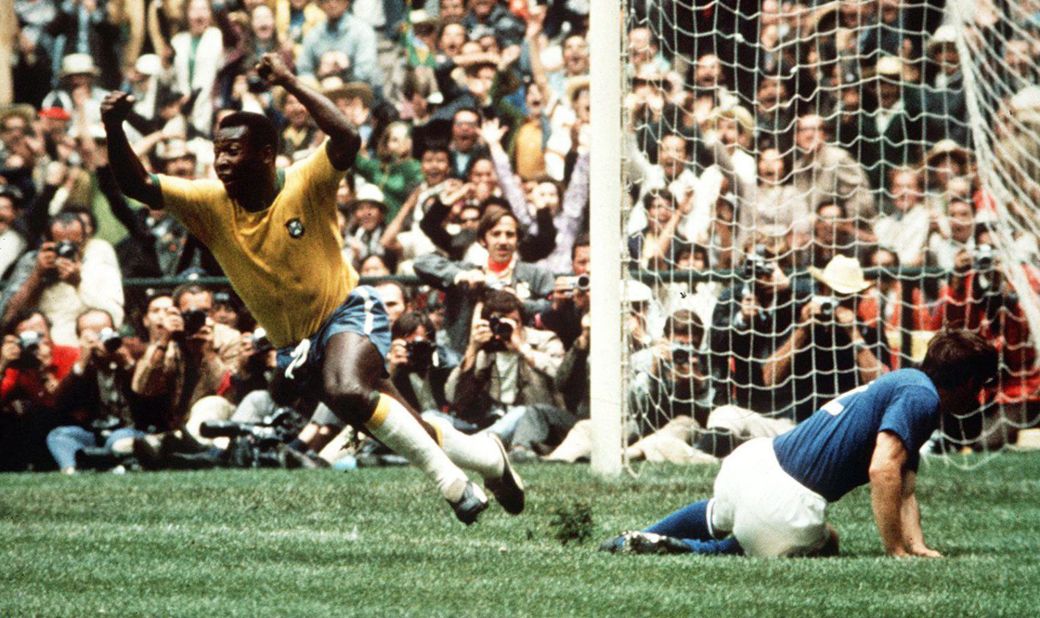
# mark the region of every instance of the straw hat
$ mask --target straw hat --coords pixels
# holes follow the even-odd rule
[[[358,205],[362,203],[370,203],[375,205],[385,213],[387,210],[384,194],[380,188],[374,184],[366,183],[358,187],[353,197],[348,206],[348,210],[352,210]]]
[[[880,76],[891,77],[900,80],[903,76],[903,63],[901,59],[895,56],[886,55],[880,57],[877,61],[875,69],[875,75]]]
[[[100,72],[95,65],[92,55],[83,53],[76,53],[67,55],[62,59],[62,63],[60,77],[63,78],[74,75],[87,74],[97,76]]]
[[[855,294],[869,288],[872,284],[866,280],[862,269],[858,261],[852,258],[841,255],[837,255],[830,261],[822,271],[814,267],[810,267],[810,272],[815,279],[826,285],[836,293],[844,295]]]
[[[150,76],[154,76],[158,74],[162,71],[162,62],[160,57],[155,54],[142,54],[135,63],[134,67],[136,71],[144,75]]]
[[[958,161],[962,167],[969,164],[971,156],[968,150],[951,139],[947,138],[939,141],[929,150],[924,159],[926,165],[931,165],[932,161],[943,156],[948,156]]]
[[[927,46],[927,51],[930,55],[937,47],[948,45],[956,45],[957,35],[955,26],[951,25],[943,25],[936,30],[928,41]]]

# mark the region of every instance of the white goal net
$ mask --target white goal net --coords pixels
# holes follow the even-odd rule
[[[805,418],[830,398],[888,371],[920,363],[932,334],[944,327],[973,328],[994,342],[1000,351],[1000,377],[971,414],[943,426],[929,447],[969,466],[986,458],[953,456],[970,452],[988,453],[1033,439],[1040,393],[1035,333],[1040,333],[1037,208],[1040,203],[1040,1],[852,0],[826,3],[731,0],[646,0],[628,3],[624,11],[622,100],[624,192],[622,200],[624,371],[624,450],[626,458],[696,461],[723,454],[749,436],[774,434]]]

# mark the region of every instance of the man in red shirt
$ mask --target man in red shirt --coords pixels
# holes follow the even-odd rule
[[[52,344],[50,337],[50,323],[40,311],[33,309],[17,315],[5,333],[0,351],[0,464],[0,470],[22,470],[31,465],[33,469],[53,467],[53,463],[45,444],[46,433],[64,423],[55,406],[55,395],[61,382],[70,372],[79,355],[78,348]]]

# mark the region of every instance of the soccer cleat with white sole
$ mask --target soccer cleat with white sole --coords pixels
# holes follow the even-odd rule
[[[467,482],[465,489],[460,499],[454,502],[449,502],[456,516],[460,521],[468,526],[476,522],[479,515],[488,508],[488,501],[486,495],[478,486],[471,482]]]
[[[503,472],[501,476],[495,479],[485,479],[485,486],[500,504],[506,512],[515,515],[521,513],[525,506],[525,492],[522,480],[512,467],[510,459],[500,438],[494,434],[489,432],[488,436],[495,442],[503,458]]]
[[[655,554],[668,554],[691,553],[691,548],[677,538],[641,531],[628,531],[601,544],[598,550],[614,553]]]

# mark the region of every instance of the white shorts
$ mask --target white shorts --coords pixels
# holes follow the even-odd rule
[[[808,553],[821,547],[827,539],[825,524],[827,501],[821,496],[802,485],[781,468],[775,455],[772,438],[758,438],[743,444],[724,460],[714,486],[714,497],[710,506],[710,519],[717,535],[730,530],[748,555],[762,557],[790,556]]]

